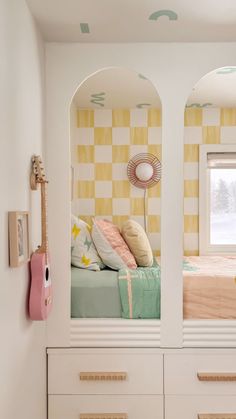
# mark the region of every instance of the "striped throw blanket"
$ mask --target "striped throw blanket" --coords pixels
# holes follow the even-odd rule
[[[132,319],[149,319],[151,318],[160,319],[160,268],[156,265],[155,267],[145,268],[137,268],[136,270],[126,269],[121,269],[118,273],[118,279],[122,310],[122,317]]]

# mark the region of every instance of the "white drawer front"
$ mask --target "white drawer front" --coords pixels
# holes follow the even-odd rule
[[[165,396],[165,419],[235,419],[236,415],[236,398],[233,396],[221,396],[217,397],[212,395],[210,396]]]
[[[49,353],[48,368],[48,390],[49,394],[163,394],[163,356],[154,352],[153,350],[101,350],[90,350],[64,351]]]
[[[104,396],[68,396],[59,395],[57,396],[49,396],[49,411],[48,419],[124,419],[163,419],[163,400],[162,396]]]
[[[218,355],[213,354],[195,355],[165,355],[164,367],[165,371],[165,394],[203,394],[236,395],[236,355]]]

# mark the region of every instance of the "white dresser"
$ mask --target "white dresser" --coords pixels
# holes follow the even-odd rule
[[[145,418],[154,419],[163,419],[163,355],[160,351],[151,349],[71,349],[48,349],[48,393],[49,419],[101,419],[105,418],[118,419],[141,419]]]
[[[191,353],[177,354],[171,354],[170,352],[164,356],[164,371],[165,415],[166,419],[182,418],[183,419],[217,419],[236,418],[236,351],[212,350],[196,350]]]
[[[200,349],[192,350],[178,349],[115,349],[61,348],[57,349],[48,349],[48,419],[175,419],[236,419],[236,350]]]

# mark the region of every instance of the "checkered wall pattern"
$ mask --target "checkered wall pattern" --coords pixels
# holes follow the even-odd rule
[[[77,128],[73,131],[72,160],[75,171],[74,199],[72,205],[72,211],[90,224],[94,216],[108,219],[119,226],[130,217],[144,226],[144,191],[131,185],[127,177],[127,164],[130,158],[139,153],[146,152],[154,154],[161,160],[161,114],[159,109],[119,109],[115,110],[77,110]],[[147,213],[147,229],[150,242],[153,250],[157,256],[160,252],[160,194],[161,182],[147,191],[146,207]]]
[[[77,121],[72,140],[72,160],[75,171],[74,199],[72,203],[72,211],[90,224],[93,216],[109,219],[119,226],[130,217],[143,225],[144,223],[143,190],[135,188],[128,181],[126,172],[128,160],[133,156],[141,152],[149,152],[155,154],[161,161],[161,111],[157,109],[122,109],[120,110],[78,110],[76,117]],[[189,108],[185,110],[184,151],[184,250],[186,255],[198,255],[199,213],[198,209],[199,193],[199,178],[198,169],[200,144],[236,144],[236,109],[210,108],[205,109]],[[148,191],[147,202],[147,221],[148,235],[155,254],[160,254],[160,207],[161,183]]]

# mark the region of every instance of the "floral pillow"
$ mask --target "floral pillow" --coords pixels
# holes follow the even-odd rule
[[[91,227],[86,223],[84,221],[73,215],[71,215],[71,265],[81,268],[97,271],[104,268],[105,266],[102,261],[98,254],[91,237]]]

